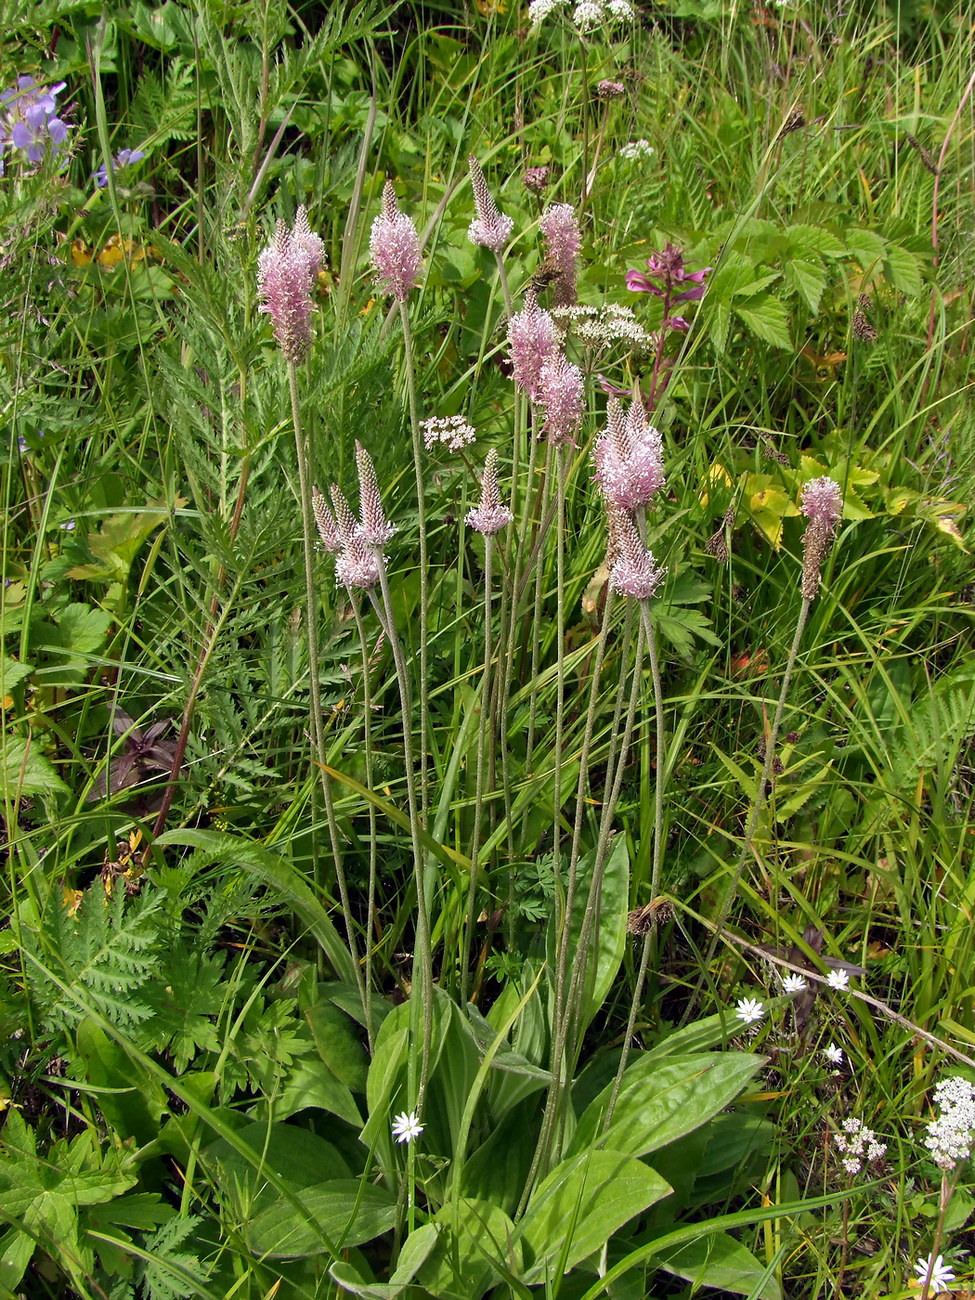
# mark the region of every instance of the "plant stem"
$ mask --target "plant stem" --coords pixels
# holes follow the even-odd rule
[[[462,1004],[467,1002],[470,954],[472,945],[481,827],[483,808],[487,739],[490,721],[490,699],[492,652],[491,603],[493,535],[485,533],[484,598],[484,663],[481,688],[481,703],[478,730],[474,821],[471,845],[471,864],[460,975],[460,999]]]
[[[290,361],[286,365],[295,437],[304,556],[306,637],[309,663],[309,692],[313,742],[323,794],[333,858],[333,866],[338,887],[348,941],[356,973],[356,981],[365,1017],[367,1000],[363,975],[359,961],[352,914],[342,859],[341,846],[330,781],[327,771],[328,755],[321,708],[317,627],[318,608],[314,566],[316,526],[314,521],[309,470],[310,450],[302,425],[296,365]]]
[[[801,639],[812,604],[812,598],[804,597],[802,603],[784,674],[779,697],[771,729],[766,739],[763,767],[741,845],[739,856],[723,903],[716,921],[714,930],[704,963],[705,968],[712,959],[720,938],[721,928],[726,919],[752,845],[752,841],[762,809],[774,764],[777,739]]]
[[[371,1057],[373,1044],[372,1035],[371,1004],[372,995],[371,972],[373,933],[375,922],[375,901],[377,870],[377,820],[375,805],[369,800],[368,812],[369,824],[369,854],[364,966],[365,1012],[367,1040]],[[359,598],[353,597],[352,605],[360,642],[362,670],[364,751],[365,779],[367,789],[373,790],[373,756],[371,720],[372,704],[368,645]]]
[[[422,1018],[422,1046],[420,1075],[415,1091],[411,1088],[416,1113],[421,1112],[429,1071],[430,1044],[432,1036],[433,994],[432,959],[425,880],[425,866],[421,832],[423,821],[419,808],[416,784],[411,691],[405,658],[394,621],[392,600],[385,564],[380,560],[379,570],[382,601],[377,600],[373,590],[369,590],[369,597],[390,644],[399,688],[403,722],[404,758],[417,904],[417,916],[411,999],[415,1006],[418,989]],[[410,1054],[411,1074],[415,1056]]]
[[[404,343],[404,362],[417,495],[419,542],[420,608],[419,685],[419,726],[420,730],[419,755],[419,804],[421,818],[425,821],[429,801],[427,772],[428,760],[429,707],[428,700],[429,683],[428,676],[428,601],[429,589],[428,554],[421,442],[417,405],[414,367],[415,361],[411,326],[406,301],[399,301],[400,317]]]

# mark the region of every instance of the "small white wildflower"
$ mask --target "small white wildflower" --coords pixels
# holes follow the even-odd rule
[[[612,19],[619,22],[628,21],[632,20],[635,16],[633,7],[628,0],[607,0],[606,9]]]
[[[944,1170],[950,1170],[960,1161],[968,1158],[975,1140],[975,1087],[961,1076],[951,1076],[938,1084],[934,1091],[933,1100],[938,1112],[935,1119],[928,1123],[923,1141],[938,1166]]]
[[[404,1112],[395,1116],[391,1126],[393,1136],[398,1143],[409,1143],[419,1137],[424,1128],[415,1112]]]
[[[745,1024],[756,1024],[764,1017],[764,1006],[759,1000],[743,998],[736,1003],[736,1015]]]
[[[842,1131],[832,1135],[834,1143],[843,1156],[841,1163],[843,1167],[851,1177],[859,1173],[865,1161],[870,1164],[879,1161],[886,1151],[886,1144],[878,1140],[876,1134],[860,1120],[854,1117],[849,1117],[840,1123]]]
[[[827,983],[830,988],[837,991],[844,991],[848,990],[850,983],[850,977],[848,972],[841,968],[830,971],[827,976]]]
[[[804,992],[808,989],[808,983],[801,975],[791,972],[783,978],[782,985],[784,995],[792,995]]]
[[[476,431],[461,415],[445,417],[433,417],[421,423],[425,447],[429,451],[438,443],[446,445],[451,452],[458,452],[475,441]]]
[[[914,1266],[918,1275],[917,1280],[918,1284],[922,1286],[927,1282],[931,1293],[936,1295],[943,1291],[948,1291],[950,1286],[955,1280],[955,1276],[951,1268],[945,1265],[943,1255],[939,1255],[932,1261],[932,1255],[917,1260]]]
[[[538,27],[552,12],[563,4],[566,0],[531,0],[528,11],[533,27]]]
[[[629,142],[620,148],[618,156],[622,159],[630,161],[651,156],[656,151],[647,139],[641,138],[638,140]]]
[[[822,1053],[828,1063],[835,1066],[841,1065],[843,1061],[843,1051],[839,1047],[831,1043],[823,1049]]]
[[[576,6],[573,16],[574,25],[581,32],[586,32],[598,26],[602,23],[604,16],[603,5],[595,0],[582,0]]]

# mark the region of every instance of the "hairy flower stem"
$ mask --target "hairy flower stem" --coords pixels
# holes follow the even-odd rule
[[[501,251],[495,251],[495,256],[498,272],[499,280],[505,305],[506,316],[510,319],[513,313],[513,301],[504,265],[503,257]]]
[[[380,562],[379,569],[382,600],[377,600],[374,590],[369,589],[369,596],[390,645],[398,683],[403,722],[404,758],[417,902],[417,916],[411,997],[413,1008],[420,1004],[422,1020],[422,1048],[419,1078],[414,1089],[414,1078],[410,1078],[410,1095],[414,1112],[421,1113],[429,1073],[433,1010],[432,1004],[433,994],[432,959],[425,877],[425,864],[421,833],[423,822],[418,803],[413,734],[412,700],[406,662],[393,617],[393,606],[385,564]],[[415,1075],[415,1054],[410,1053],[410,1074]]]
[[[765,753],[763,767],[744,834],[737,862],[724,900],[716,920],[711,940],[706,955],[704,964],[705,969],[713,958],[721,936],[721,931],[733,901],[746,861],[752,849],[752,841],[764,803],[774,764],[777,739],[802,636],[812,604],[812,597],[803,597],[795,632],[784,674],[779,697],[771,728],[765,740]]]
[[[417,408],[413,341],[408,309],[405,301],[400,301],[400,317],[404,343],[404,363],[417,494],[419,541],[420,608],[419,701],[419,727],[420,731],[419,756],[419,804],[421,817],[425,822],[429,801],[427,768],[428,764],[429,719],[428,692],[428,625],[429,619],[428,600],[429,590],[428,553],[420,428]]]
[[[552,1076],[538,1140],[522,1200],[522,1208],[526,1205],[532,1189],[559,1157],[555,1136],[557,1122],[562,1126],[571,1070],[565,1057],[572,1023],[577,1019],[578,1003],[582,993],[587,964],[585,959],[598,907],[598,898],[611,843],[613,822],[640,694],[643,647],[643,628],[640,624],[628,708],[610,792],[604,801],[587,904],[576,946],[576,954],[565,1007],[560,1011],[557,997],[550,1070]],[[571,915],[566,915],[564,925],[566,932],[571,928]]]
[[[351,954],[356,973],[356,980],[365,1016],[367,1002],[363,973],[359,961],[351,908],[342,860],[340,839],[329,777],[327,773],[328,759],[320,696],[317,628],[318,610],[314,563],[317,529],[314,521],[309,466],[309,444],[303,429],[298,388],[297,365],[287,361],[286,366],[296,447],[304,557],[306,637],[309,663],[309,687],[312,736],[322,788],[333,858],[333,864]]]
[[[576,803],[565,897],[565,922],[560,931],[556,962],[556,993],[555,997],[556,1017],[561,1018],[565,1011],[566,975],[571,928],[569,921],[574,906],[583,819],[585,807],[585,791],[589,776],[589,762],[596,715],[601,695],[600,686],[601,672],[606,648],[614,593],[607,587],[603,615],[590,682],[590,689],[584,735],[580,754],[576,796]]]
[[[656,721],[654,828],[650,899],[657,898],[663,848],[663,790],[665,770],[665,732],[662,685],[656,636],[647,601],[640,601],[641,619],[647,639],[653,684]],[[655,930],[651,928],[645,933],[619,1062],[603,1128],[604,1133],[608,1130],[623,1081],[633,1036],[635,1024],[642,998]]]
[[[369,825],[369,853],[364,970],[366,1032],[370,1056],[373,1048],[371,1010],[372,989],[371,982],[371,969],[375,920],[375,900],[377,873],[377,819],[375,807],[370,800],[368,809]],[[367,640],[359,596],[356,592],[351,598],[360,644],[362,672],[364,749],[365,779],[367,789],[373,789],[373,774],[371,666]]]
[[[536,534],[536,545],[529,557],[525,577],[534,568],[534,594],[531,619],[529,626],[530,662],[530,682],[537,682],[540,663],[540,639],[542,624],[543,571],[539,545],[544,539],[544,525],[539,525]],[[530,698],[526,748],[525,771],[531,773],[535,738],[537,708],[538,704],[537,691],[533,691]],[[550,444],[546,444],[546,453],[542,484],[539,489],[540,501],[545,501],[550,490],[552,449]],[[553,503],[558,511],[557,490]]]
[[[573,1022],[578,1020],[584,983],[588,970],[589,944],[599,914],[602,883],[614,833],[614,823],[637,712],[643,689],[642,672],[644,648],[644,625],[640,621],[626,716],[619,744],[616,748],[616,761],[610,781],[609,792],[604,798],[600,819],[593,872],[577,945],[577,960],[573,963],[566,1016],[569,1031],[565,1037],[568,1043]],[[582,1044],[576,1043],[570,1059],[575,1061]]]
[[[487,533],[484,538],[485,548],[484,579],[484,661],[481,689],[481,703],[478,729],[474,820],[471,844],[471,864],[460,975],[460,1002],[465,1004],[468,998],[469,966],[473,935],[477,881],[480,853],[480,839],[484,797],[487,742],[490,725],[490,699],[492,651],[491,605],[493,536]]]

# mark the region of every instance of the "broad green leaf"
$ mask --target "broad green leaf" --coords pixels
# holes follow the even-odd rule
[[[663,1058],[641,1054],[627,1068],[608,1130],[602,1128],[614,1085],[610,1084],[593,1101],[581,1116],[569,1148],[569,1154],[583,1152],[597,1141],[634,1156],[644,1156],[700,1126],[735,1099],[765,1059],[748,1053],[725,1052]]]
[[[398,1258],[396,1267],[388,1283],[366,1282],[356,1268],[346,1261],[338,1261],[332,1264],[329,1270],[331,1276],[343,1290],[367,1300],[395,1300],[412,1281],[417,1271],[437,1245],[439,1230],[434,1223],[426,1223],[414,1230],[403,1245]]]
[[[790,259],[785,262],[786,275],[796,290],[803,298],[814,315],[817,311],[826,285],[826,275],[821,265],[799,259]]]
[[[116,1135],[122,1140],[134,1137],[139,1146],[144,1146],[158,1135],[161,1118],[168,1107],[166,1094],[156,1080],[133,1064],[131,1057],[91,1019],[86,1017],[76,1028],[76,1041],[79,1054],[84,1062],[87,1081],[93,1088],[100,1109]]]
[[[789,351],[793,350],[793,343],[789,331],[788,315],[785,306],[780,300],[769,295],[761,294],[745,302],[735,301],[734,306],[735,313],[757,337],[773,345]]]
[[[283,1118],[309,1108],[319,1109],[336,1115],[357,1129],[362,1127],[362,1118],[350,1089],[336,1077],[323,1062],[310,1059],[301,1059],[288,1071],[282,1093],[275,1103],[276,1113]]]
[[[255,1121],[239,1131],[237,1137],[259,1156],[259,1165],[221,1138],[206,1149],[206,1159],[216,1170],[218,1186],[226,1193],[232,1193],[249,1214],[270,1208],[279,1201],[267,1181],[267,1172],[271,1170],[297,1191],[320,1184],[324,1176],[347,1178],[350,1171],[344,1158],[330,1142],[305,1128],[285,1122],[264,1123]]]
[[[0,660],[0,704],[4,708],[9,708],[11,703],[10,696],[11,691],[25,678],[29,676],[34,669],[34,665],[15,660],[7,656],[2,656]]]
[[[525,1246],[531,1260],[520,1279],[530,1286],[553,1280],[557,1272],[567,1273],[574,1265],[603,1246],[624,1224],[670,1193],[670,1185],[645,1164],[616,1150],[586,1150],[561,1162],[536,1190],[520,1223],[516,1239]]]
[[[916,255],[896,244],[890,244],[886,250],[885,265],[885,274],[892,284],[901,292],[913,297],[920,296],[922,285],[919,262]]]
[[[737,286],[732,292],[732,296],[750,298],[758,294],[772,284],[780,280],[781,276],[777,273],[769,273]]]
[[[384,1021],[375,1045],[367,1077],[367,1106],[369,1118],[359,1139],[367,1146],[390,1150],[389,1126],[399,1090],[405,1085],[408,1054],[410,1043],[409,1006],[406,1002],[392,1011]]]
[[[500,1209],[489,1201],[461,1198],[444,1206],[432,1220],[438,1230],[438,1238],[432,1251],[415,1274],[416,1283],[437,1300],[476,1300],[498,1281],[504,1268],[518,1274],[522,1271],[522,1252],[513,1221]]]
[[[846,231],[846,242],[848,250],[856,257],[865,271],[879,264],[887,254],[887,241],[875,232],[856,227],[852,227]]]
[[[296,1191],[297,1199],[321,1226],[337,1250],[356,1246],[380,1236],[395,1225],[397,1218],[396,1196],[382,1188],[354,1179],[338,1179]],[[280,1200],[251,1219],[244,1229],[245,1240],[255,1255],[273,1258],[303,1258],[322,1253],[325,1248],[323,1238],[308,1221],[296,1217],[295,1207],[290,1201]]]
[[[720,1233],[668,1249],[655,1256],[652,1262],[662,1269],[692,1282],[697,1286],[705,1286],[751,1296],[758,1300],[781,1300],[781,1290],[775,1277],[765,1279],[766,1268],[740,1243],[726,1233]]]
[[[670,1056],[688,1055],[726,1042],[735,1030],[735,1018],[727,1013],[721,1013],[694,1022],[672,1033],[648,1050],[644,1055],[658,1060]],[[742,769],[737,769],[739,776],[743,777]]]
[[[11,802],[22,796],[51,796],[68,793],[68,787],[56,773],[52,764],[37,748],[33,742],[20,737],[7,735],[2,747],[2,764],[0,768],[0,779],[3,785],[3,799]]]
[[[34,1238],[14,1226],[0,1236],[0,1295],[14,1295],[19,1284],[33,1256],[35,1245]]]
[[[354,1091],[365,1092],[367,1070],[367,1058],[362,1042],[349,1017],[332,1002],[322,998],[308,1007],[304,1014],[323,1062],[341,1082]]]
[[[846,247],[842,240],[824,227],[800,224],[787,227],[785,232],[792,248],[801,257],[813,253],[835,258],[842,257],[846,252]]]

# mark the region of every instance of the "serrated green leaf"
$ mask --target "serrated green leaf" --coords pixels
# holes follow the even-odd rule
[[[799,259],[790,259],[785,262],[786,275],[793,287],[803,298],[813,314],[817,313],[826,283],[826,274],[821,265]]]
[[[791,247],[800,257],[815,253],[828,257],[836,258],[841,257],[846,253],[846,246],[841,239],[824,227],[805,224],[788,226],[785,232]]]
[[[887,249],[884,264],[885,275],[899,291],[913,297],[920,296],[922,285],[919,260],[916,255],[896,244],[890,244]]]
[[[887,241],[875,232],[858,228],[851,228],[846,233],[846,242],[848,250],[858,259],[865,270],[878,264],[887,256]]]
[[[52,796],[68,793],[68,787],[57,774],[50,762],[31,741],[15,736],[8,736],[3,746],[0,779],[3,783],[3,798],[12,802],[18,797],[29,796]]]
[[[793,344],[789,332],[788,314],[784,305],[780,300],[769,295],[759,295],[744,303],[736,301],[734,305],[734,312],[756,336],[773,345],[789,351],[793,350]]]
[[[9,696],[11,691],[34,670],[34,665],[15,660],[7,656],[3,656],[0,660],[0,702]]]

